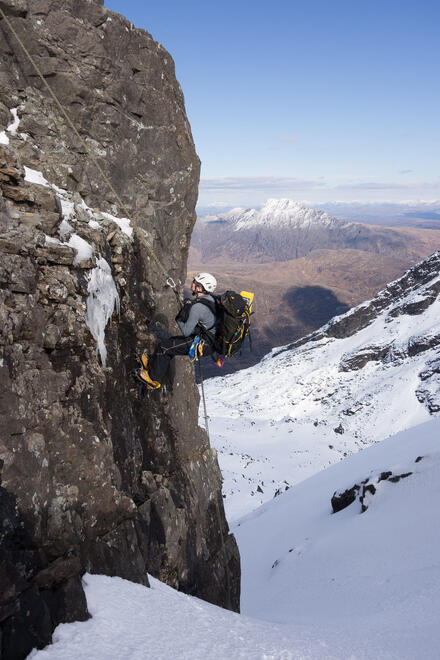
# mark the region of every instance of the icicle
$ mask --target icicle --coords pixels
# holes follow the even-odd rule
[[[105,345],[105,329],[108,322],[111,318],[115,308],[119,315],[120,303],[119,296],[112,275],[111,269],[107,261],[102,257],[97,260],[97,265],[90,273],[88,285],[88,297],[86,302],[87,306],[85,319],[88,327],[97,344],[97,349],[100,355],[102,365],[106,367],[107,351]]]

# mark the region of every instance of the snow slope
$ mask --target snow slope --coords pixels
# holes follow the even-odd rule
[[[352,633],[357,641],[350,657],[437,658],[440,640],[440,517],[438,509],[440,493],[440,420],[436,419],[394,436],[353,456],[301,483],[291,491],[268,503],[242,520],[235,528],[243,563],[242,586],[242,613],[262,619],[317,627],[321,635],[338,631],[341,638]],[[367,477],[380,475],[386,469],[396,475],[413,472],[397,482],[380,481],[374,496],[370,496],[367,512],[362,513],[358,500],[339,513],[332,514],[330,500],[334,491],[349,488]]]
[[[157,660],[176,658],[196,660],[271,659],[354,659],[359,660],[437,658],[440,641],[440,531],[438,508],[440,492],[440,420],[435,419],[357,454],[305,481],[248,516],[235,529],[242,555],[243,571],[242,615],[235,614],[175,591],[152,578],[152,590],[117,578],[85,575],[88,605],[93,618],[86,622],[59,625],[54,635],[54,644],[29,656],[37,659],[140,660],[146,658]],[[397,483],[381,482],[365,513],[360,513],[359,501],[336,514],[331,513],[330,498],[335,490],[352,486],[354,482],[387,469],[399,474],[410,469],[414,473]]]
[[[296,631],[285,625],[274,625],[239,615],[178,592],[150,577],[152,589],[114,577],[86,575],[84,580],[88,606],[93,618],[83,623],[60,624],[54,633],[53,644],[40,651],[35,650],[27,657],[38,660],[83,660],[171,660],[177,657],[181,660],[231,660],[240,658],[253,659],[301,659],[326,658],[336,660],[346,652],[346,645],[335,638],[330,647],[317,630],[306,630],[300,625]]]
[[[236,520],[285,489],[346,456],[395,433],[429,420],[440,390],[440,363],[437,358],[440,341],[440,300],[438,296],[440,252],[409,271],[402,279],[391,284],[373,300],[349,311],[292,348],[275,349],[256,366],[225,377],[207,380],[205,390],[210,420],[211,440],[218,452],[224,479],[225,504],[229,521]],[[361,326],[355,331],[343,330],[351,323]]]

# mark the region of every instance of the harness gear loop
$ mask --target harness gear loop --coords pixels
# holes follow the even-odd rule
[[[204,340],[199,336],[201,335],[196,335],[193,341],[189,350],[188,354],[192,362],[199,361],[199,358],[203,356],[204,348]]]
[[[100,174],[128,219],[132,216],[109,179],[93,155],[63,106],[43,75],[41,71],[19,36],[1,7],[0,8],[0,16],[4,21],[24,52],[28,60],[46,88],[72,130],[80,142],[90,160],[94,165]],[[176,286],[173,279],[167,274],[165,269],[154,252],[146,243],[144,247],[152,258],[159,270],[165,277],[167,283],[174,291]],[[168,280],[172,280],[170,284]]]

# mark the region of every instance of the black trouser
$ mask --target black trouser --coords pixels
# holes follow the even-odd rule
[[[152,379],[162,383],[167,376],[172,358],[177,355],[187,355],[195,337],[173,336],[161,341],[155,352],[149,361],[149,374]],[[209,355],[214,351],[208,342],[204,342],[204,346],[203,355]]]

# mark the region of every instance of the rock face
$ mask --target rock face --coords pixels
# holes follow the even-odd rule
[[[199,396],[188,360],[176,360],[170,380],[162,390],[142,396],[131,377],[137,351],[154,349],[156,323],[174,333],[178,301],[165,279],[165,272],[178,283],[184,280],[189,239],[195,219],[199,165],[172,59],[151,36],[105,8],[100,1],[1,0],[0,6],[80,133],[79,141],[27,60],[5,20],[0,20],[0,490],[0,508],[3,524],[0,534],[0,645],[2,658],[19,658],[48,643],[57,623],[88,617],[80,576],[86,571],[116,575],[147,584],[147,571],[177,588],[231,609],[239,609],[239,552],[225,521],[217,456],[197,422]],[[111,183],[110,188],[92,160]]]

